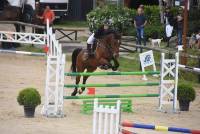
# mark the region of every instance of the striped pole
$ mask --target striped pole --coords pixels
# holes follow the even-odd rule
[[[136,133],[128,131],[129,130],[122,129],[121,132],[123,134],[136,134]]]
[[[123,87],[138,86],[158,86],[159,84],[159,82],[148,82],[146,83],[136,83],[122,84],[77,84],[79,85],[74,84],[70,84],[64,85],[64,87],[69,88],[73,88],[77,87],[75,88],[90,87]]]
[[[180,66],[178,67],[187,71],[195,72],[200,74],[200,68],[197,68],[184,65],[179,64],[178,66]]]
[[[111,75],[147,75],[160,74],[160,72],[158,71],[147,71],[145,72],[85,72],[81,73],[75,72],[69,72],[65,73],[65,76],[96,76]]]
[[[157,97],[160,95],[158,94],[128,94],[124,95],[97,95],[83,96],[64,96],[64,99],[87,99],[102,98],[124,98],[139,97]]]
[[[185,133],[200,134],[200,130],[193,130],[185,128],[170,127],[162,126],[151,125],[145,124],[140,124],[127,122],[123,122],[122,125],[124,127],[138,128],[145,129],[149,129],[159,131],[165,131],[176,132]]]
[[[0,49],[0,53],[6,53],[19,54],[25,55],[36,56],[46,56],[46,53],[41,53],[31,52],[21,51],[7,50]]]

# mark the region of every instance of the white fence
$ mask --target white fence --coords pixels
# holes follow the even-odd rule
[[[95,99],[94,102],[93,123],[93,134],[119,134],[120,116],[120,108],[121,104],[120,100],[117,101],[116,106],[110,106],[112,107],[100,105],[98,103],[98,99]]]

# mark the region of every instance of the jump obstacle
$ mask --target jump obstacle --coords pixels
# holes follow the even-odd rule
[[[94,104],[94,100],[83,100],[83,105],[81,105],[81,113],[88,114],[94,113],[93,112]],[[129,113],[133,112],[132,105],[132,100],[130,99],[120,99],[121,103],[121,109],[123,112],[127,112]],[[99,99],[99,104],[103,105],[104,106],[115,106],[117,101],[117,99]]]
[[[142,97],[160,97],[159,100],[159,110],[162,110],[164,105],[168,103],[172,105],[174,113],[176,110],[176,97],[177,91],[178,71],[178,54],[176,54],[176,59],[165,59],[165,55],[163,54],[162,53],[161,66],[161,72],[157,71],[137,72],[98,72],[90,73],[86,72],[82,73],[64,73],[64,76],[109,76],[114,75],[112,76],[121,75],[147,75],[160,74],[161,78],[160,82],[151,82],[137,83],[111,84],[63,84],[65,88],[84,87],[121,87],[140,86],[159,86],[160,88],[160,93],[158,94],[134,94],[114,95],[104,95],[84,96],[65,96],[62,98],[67,99],[87,99],[102,98],[100,99],[107,98],[123,98]],[[174,100],[170,102],[169,100]],[[174,91],[174,92],[171,91],[175,90]]]
[[[119,133],[126,134],[136,134],[136,133],[126,130],[127,127],[130,128],[134,128],[145,129],[150,130],[161,131],[178,132],[183,133],[200,134],[200,130],[195,130],[186,128],[170,127],[162,126],[158,126],[147,124],[136,123],[126,122],[128,121],[124,122],[121,123],[121,101],[119,100],[117,101],[116,106],[104,106],[100,104],[99,105],[98,99],[95,99],[94,101],[93,120],[93,134],[108,134],[106,133],[113,134],[121,134]],[[125,126],[126,128],[124,128]]]
[[[52,28],[49,27],[49,23],[47,23],[47,30],[46,34],[41,34],[10,32],[0,31],[0,41],[7,42],[11,42],[29,44],[33,44],[46,45],[49,49],[47,53],[47,71],[46,75],[45,94],[45,101],[42,113],[46,116],[63,117],[64,113],[63,112],[63,108],[64,98],[72,98],[68,96],[63,97],[63,93],[64,87],[82,87],[91,86],[108,87],[131,86],[153,86],[160,85],[159,102],[159,109],[162,110],[163,106],[168,103],[173,106],[173,111],[176,111],[177,90],[178,72],[178,54],[176,54],[176,59],[165,59],[164,54],[162,54],[160,75],[161,75],[160,83],[140,83],[118,84],[99,84],[73,85],[64,84],[64,79],[65,75],[97,75],[95,76],[102,75],[136,75],[151,74],[156,73],[154,74],[159,74],[159,72],[119,72],[97,73],[87,74],[85,73],[81,74],[66,73],[64,72],[65,64],[65,54],[62,54],[62,50],[61,46],[55,36],[53,32]],[[130,95],[133,97],[137,97],[148,96],[150,95]],[[126,98],[126,95],[118,95],[118,96]],[[170,78],[169,80],[169,76],[173,76]],[[168,100],[174,100],[169,102]],[[106,96],[109,97],[114,97],[112,96]],[[80,99],[81,97],[77,98]]]
[[[23,55],[36,56],[46,56],[46,53],[41,53],[31,52],[21,51],[7,50],[0,49],[0,53],[6,53],[19,54]]]
[[[122,122],[121,126],[123,127],[134,128],[146,129],[158,131],[165,131],[174,132],[185,133],[200,134],[200,130],[194,130],[186,128],[171,127],[163,126],[162,126],[147,124],[133,123],[129,122]],[[133,134],[133,132],[128,131],[124,129],[122,129],[122,134]]]

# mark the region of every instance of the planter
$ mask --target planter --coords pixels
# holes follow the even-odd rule
[[[190,101],[184,100],[179,100],[179,103],[180,111],[189,111],[189,109]]]
[[[35,111],[35,107],[28,106],[24,106],[24,113],[25,117],[32,118],[34,117]]]

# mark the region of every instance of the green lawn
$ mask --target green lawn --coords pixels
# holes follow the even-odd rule
[[[141,71],[140,66],[139,57],[139,53],[130,53],[128,56],[132,58],[133,58],[138,60],[134,60],[121,57],[119,59],[120,66],[119,69],[121,71]],[[179,74],[179,81],[182,82],[187,82],[195,84],[199,83],[198,76],[199,78],[198,74],[189,72],[186,72],[180,69]],[[31,45],[28,45],[24,46],[17,48],[17,50],[24,51],[34,52],[38,52],[43,53],[43,48],[38,48],[34,47]],[[189,66],[198,67],[198,60],[194,59],[188,59],[188,61],[187,65]],[[188,49],[187,53],[194,55],[200,55],[200,51],[196,49]],[[156,63],[160,63],[160,61],[161,53],[157,52],[154,52],[154,56],[155,60]],[[68,56],[68,61],[71,61],[71,56]],[[158,64],[157,66],[157,70],[160,70],[160,66]],[[152,70],[152,68],[150,67],[145,70]],[[168,58],[168,55],[166,55],[166,58]]]
[[[44,52],[43,48],[33,47],[35,46],[29,45],[24,45],[26,46],[22,46],[16,49],[18,51],[22,51],[33,52],[44,53]]]
[[[133,57],[134,59],[138,59],[137,60],[133,60],[124,58],[123,57],[119,58],[120,67],[119,68],[120,71],[141,71],[140,66],[140,62],[138,61],[136,61],[139,60],[139,53],[133,53],[128,55],[129,57]],[[189,83],[194,84],[194,85],[199,87],[200,85],[199,86],[198,76],[199,78],[198,74],[190,72],[186,72],[182,70],[179,70],[179,82],[182,83]],[[160,59],[161,55],[159,52],[154,52],[154,58],[156,63],[160,63]],[[192,59],[188,60],[188,64],[189,66],[193,66],[197,65],[198,60],[190,60]],[[149,68],[145,68],[146,71],[154,69],[151,67],[147,67]],[[160,70],[160,66],[156,64],[157,70]],[[167,58],[168,58],[167,54],[166,57]]]

